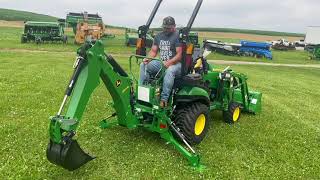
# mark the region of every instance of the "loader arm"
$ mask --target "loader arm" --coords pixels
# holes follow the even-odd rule
[[[72,78],[66,92],[66,96],[70,94],[70,99],[68,107],[64,116],[60,114],[63,108],[60,108],[58,115],[50,118],[51,121],[49,131],[50,137],[50,141],[47,152],[47,158],[53,163],[62,166],[67,169],[74,170],[90,160],[90,156],[84,153],[76,141],[72,139],[76,132],[76,130],[79,125],[86,106],[92,93],[99,84],[101,79],[105,86],[108,90],[114,102],[114,108],[116,112],[118,120],[118,124],[129,128],[133,128],[137,126],[138,122],[137,118],[133,115],[130,102],[132,98],[131,85],[132,87],[132,81],[111,56],[105,56],[103,45],[101,41],[97,41],[93,46],[85,51],[85,57],[83,57],[78,75]],[[79,159],[83,159],[83,161],[76,163]],[[74,83],[74,88],[69,88],[73,85]]]

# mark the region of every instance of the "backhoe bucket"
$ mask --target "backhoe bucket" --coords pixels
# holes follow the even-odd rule
[[[57,144],[53,142],[50,140],[47,151],[47,157],[50,162],[57,165],[61,166],[66,169],[70,171],[72,171],[80,167],[86,163],[94,158],[89,155],[82,150],[76,140],[70,140],[65,144]]]

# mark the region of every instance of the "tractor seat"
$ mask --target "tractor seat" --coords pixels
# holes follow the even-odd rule
[[[196,73],[194,74],[189,74],[182,77],[178,78],[175,79],[173,88],[180,88],[184,86],[189,86],[196,87],[205,88],[204,82],[202,80],[202,76],[200,74]]]

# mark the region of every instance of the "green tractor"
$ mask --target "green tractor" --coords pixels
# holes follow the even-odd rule
[[[55,42],[59,42],[67,43],[67,37],[64,33],[64,27],[63,23],[59,22],[44,22],[26,21],[25,24],[24,28],[24,32],[21,37],[21,43],[26,43],[32,41],[37,43],[38,44],[46,41]]]
[[[320,44],[313,46],[312,51],[311,50],[310,54],[311,52],[310,59],[313,59],[320,60]]]
[[[181,77],[177,78],[167,107],[163,108],[159,106],[165,67],[163,66],[157,75],[151,78],[147,84],[140,85],[132,70],[134,65],[139,65],[145,56],[140,55],[145,53],[145,47],[137,46],[137,54],[129,57],[129,65],[130,73],[126,73],[112,56],[105,53],[102,41],[88,42],[78,49],[74,72],[69,84],[57,115],[50,117],[49,135],[50,139],[47,150],[47,157],[50,162],[69,170],[75,170],[94,158],[81,149],[75,137],[88,101],[93,91],[99,84],[101,80],[112,97],[115,111],[110,117],[117,117],[116,121],[112,122],[106,118],[100,122],[100,128],[108,128],[114,123],[127,128],[143,128],[152,132],[159,133],[160,137],[175,147],[188,161],[191,166],[199,169],[203,167],[200,161],[200,156],[192,146],[200,143],[206,136],[211,119],[209,111],[221,110],[225,121],[232,124],[239,120],[241,112],[256,113],[261,112],[261,92],[249,91],[245,75],[233,71],[229,68],[219,70],[207,63],[205,57],[208,51],[204,43],[200,56],[195,59],[192,58],[194,46],[188,39],[189,33],[203,0],[199,0],[187,26],[179,30],[180,40],[183,46],[182,72]],[[153,17],[162,0],[158,0],[153,12]],[[145,41],[145,33],[139,33],[141,42]],[[150,24],[148,23],[139,29],[147,30]],[[69,98],[68,107],[64,114],[64,108]],[[152,59],[156,62],[161,60]]]

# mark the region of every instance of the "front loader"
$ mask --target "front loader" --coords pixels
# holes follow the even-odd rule
[[[247,77],[242,74],[234,72],[227,68],[223,71],[217,70],[207,63],[205,57],[207,53],[205,43],[199,57],[193,59],[194,46],[188,39],[189,33],[203,0],[198,0],[197,4],[187,26],[179,31],[180,40],[183,45],[182,72],[181,76],[176,78],[167,107],[160,108],[160,96],[165,69],[164,65],[148,82],[143,84],[139,83],[133,72],[132,67],[137,64],[139,65],[145,56],[137,55],[130,56],[129,61],[130,72],[128,75],[111,55],[105,54],[103,45],[100,40],[84,44],[77,52],[77,58],[74,72],[66,91],[64,98],[57,115],[50,117],[50,124],[49,131],[50,139],[47,150],[47,157],[50,162],[69,170],[75,170],[94,158],[82,150],[74,137],[91,94],[98,85],[102,81],[112,97],[115,112],[110,117],[116,116],[118,125],[129,128],[143,128],[152,132],[159,133],[160,137],[174,146],[188,161],[191,166],[199,169],[203,167],[200,161],[200,157],[192,145],[199,144],[207,133],[210,121],[209,115],[211,110],[219,110],[223,111],[225,121],[232,124],[238,120],[241,111],[257,113],[261,110],[261,93],[249,91],[246,81]],[[110,123],[105,119],[99,123],[102,128],[110,127]],[[67,101],[69,107],[64,110]],[[161,61],[157,59],[153,61]]]

